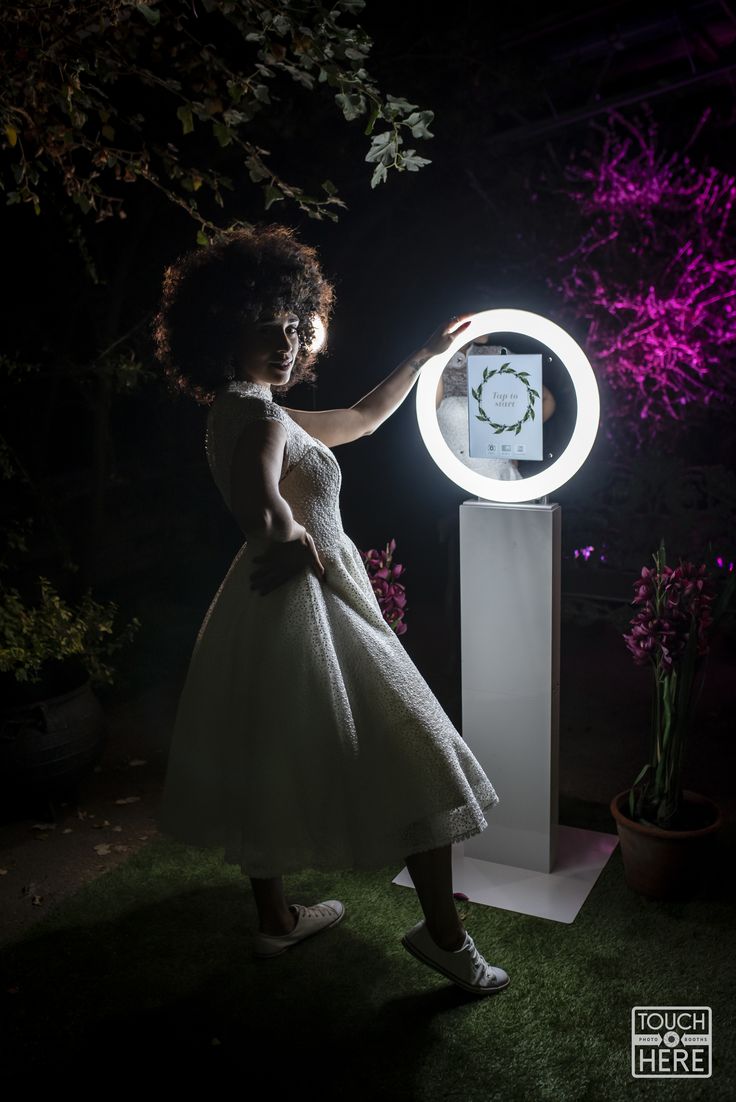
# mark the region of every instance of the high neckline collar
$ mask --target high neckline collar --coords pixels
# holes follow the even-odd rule
[[[256,383],[249,380],[237,379],[232,379],[228,381],[225,389],[249,396],[254,396],[272,400],[272,395],[271,388],[269,385]]]

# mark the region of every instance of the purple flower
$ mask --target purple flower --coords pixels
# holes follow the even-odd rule
[[[664,552],[655,557],[656,569],[642,568],[641,577],[634,582],[635,596],[631,604],[640,606],[630,625],[630,631],[622,636],[637,665],[642,665],[651,661],[665,672],[670,672],[682,657],[692,632],[696,633],[699,655],[707,654],[709,629],[712,623],[711,603],[713,599],[712,584],[706,573],[705,564],[697,567],[691,562],[681,562],[675,569],[664,564]]]
[[[361,552],[372,587],[384,618],[397,635],[403,635],[408,627],[402,620],[406,609],[406,598],[404,586],[395,579],[402,575],[404,568],[402,564],[393,564],[392,559],[397,542],[393,538],[382,552],[372,549],[367,552]]]

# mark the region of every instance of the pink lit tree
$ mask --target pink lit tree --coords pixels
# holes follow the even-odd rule
[[[659,446],[680,436],[676,429],[696,423],[733,404],[736,377],[736,237],[731,216],[736,190],[736,179],[712,167],[695,166],[683,152],[668,154],[659,149],[658,127],[647,110],[644,120],[630,121],[612,112],[606,125],[596,127],[601,135],[600,148],[573,159],[566,171],[565,194],[577,205],[582,231],[575,248],[559,259],[565,270],[561,280],[551,280],[577,318],[589,321],[586,346],[606,392],[606,426],[611,440],[638,446],[657,437]],[[709,116],[706,110],[685,149],[689,147]]]

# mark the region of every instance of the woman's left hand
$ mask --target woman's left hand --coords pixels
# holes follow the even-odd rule
[[[454,315],[445,323],[436,329],[421,347],[429,357],[445,352],[459,334],[465,331],[469,325],[474,315],[469,314],[459,316]]]

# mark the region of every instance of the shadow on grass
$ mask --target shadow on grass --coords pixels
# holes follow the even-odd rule
[[[371,935],[386,924],[384,914],[355,933],[344,919],[336,930],[306,941],[273,960],[261,961],[252,956],[251,936],[256,927],[256,913],[244,881],[197,884],[185,874],[169,896],[139,906],[119,893],[118,869],[88,885],[20,941],[0,951],[6,1011],[4,1070],[66,1072],[95,1069],[106,1073],[110,1085],[137,1080],[154,1067],[178,1076],[195,1067],[239,1070],[246,1079],[269,1081],[278,1097],[323,1091],[325,1097],[418,1099],[414,1086],[415,1071],[426,1064],[436,1017],[479,1001],[451,984],[433,983],[434,974],[419,968],[419,993],[402,990],[417,973],[398,938],[416,920],[414,892],[393,888],[409,912],[383,946]],[[328,894],[320,874],[291,878],[295,898],[311,902]],[[349,896],[348,875],[339,879]]]
[[[102,1071],[106,1087],[131,1086],[139,1089],[152,1070],[166,1075],[166,1084],[191,1088],[195,1070],[239,1072],[234,1088],[287,1098],[292,1094],[354,1099],[462,1099],[626,1100],[631,1097],[630,1022],[633,1005],[710,1005],[717,1034],[713,1080],[688,1086],[688,1099],[730,1097],[720,1090],[734,1078],[733,981],[734,937],[732,877],[723,869],[695,899],[671,904],[645,900],[625,887],[619,849],[612,854],[574,923],[568,925],[471,903],[464,919],[481,952],[511,974],[510,988],[488,999],[469,995],[408,956],[399,939],[420,915],[415,892],[390,883],[399,869],[333,873],[313,869],[285,878],[288,900],[309,904],[332,897],[345,901],[346,917],[335,929],[305,941],[273,960],[260,961],[251,956],[256,914],[248,885],[237,869],[222,864],[219,854],[157,840],[65,901],[25,938],[0,952],[6,1015],[3,1071],[55,1077]],[[733,857],[732,835],[722,856]]]

